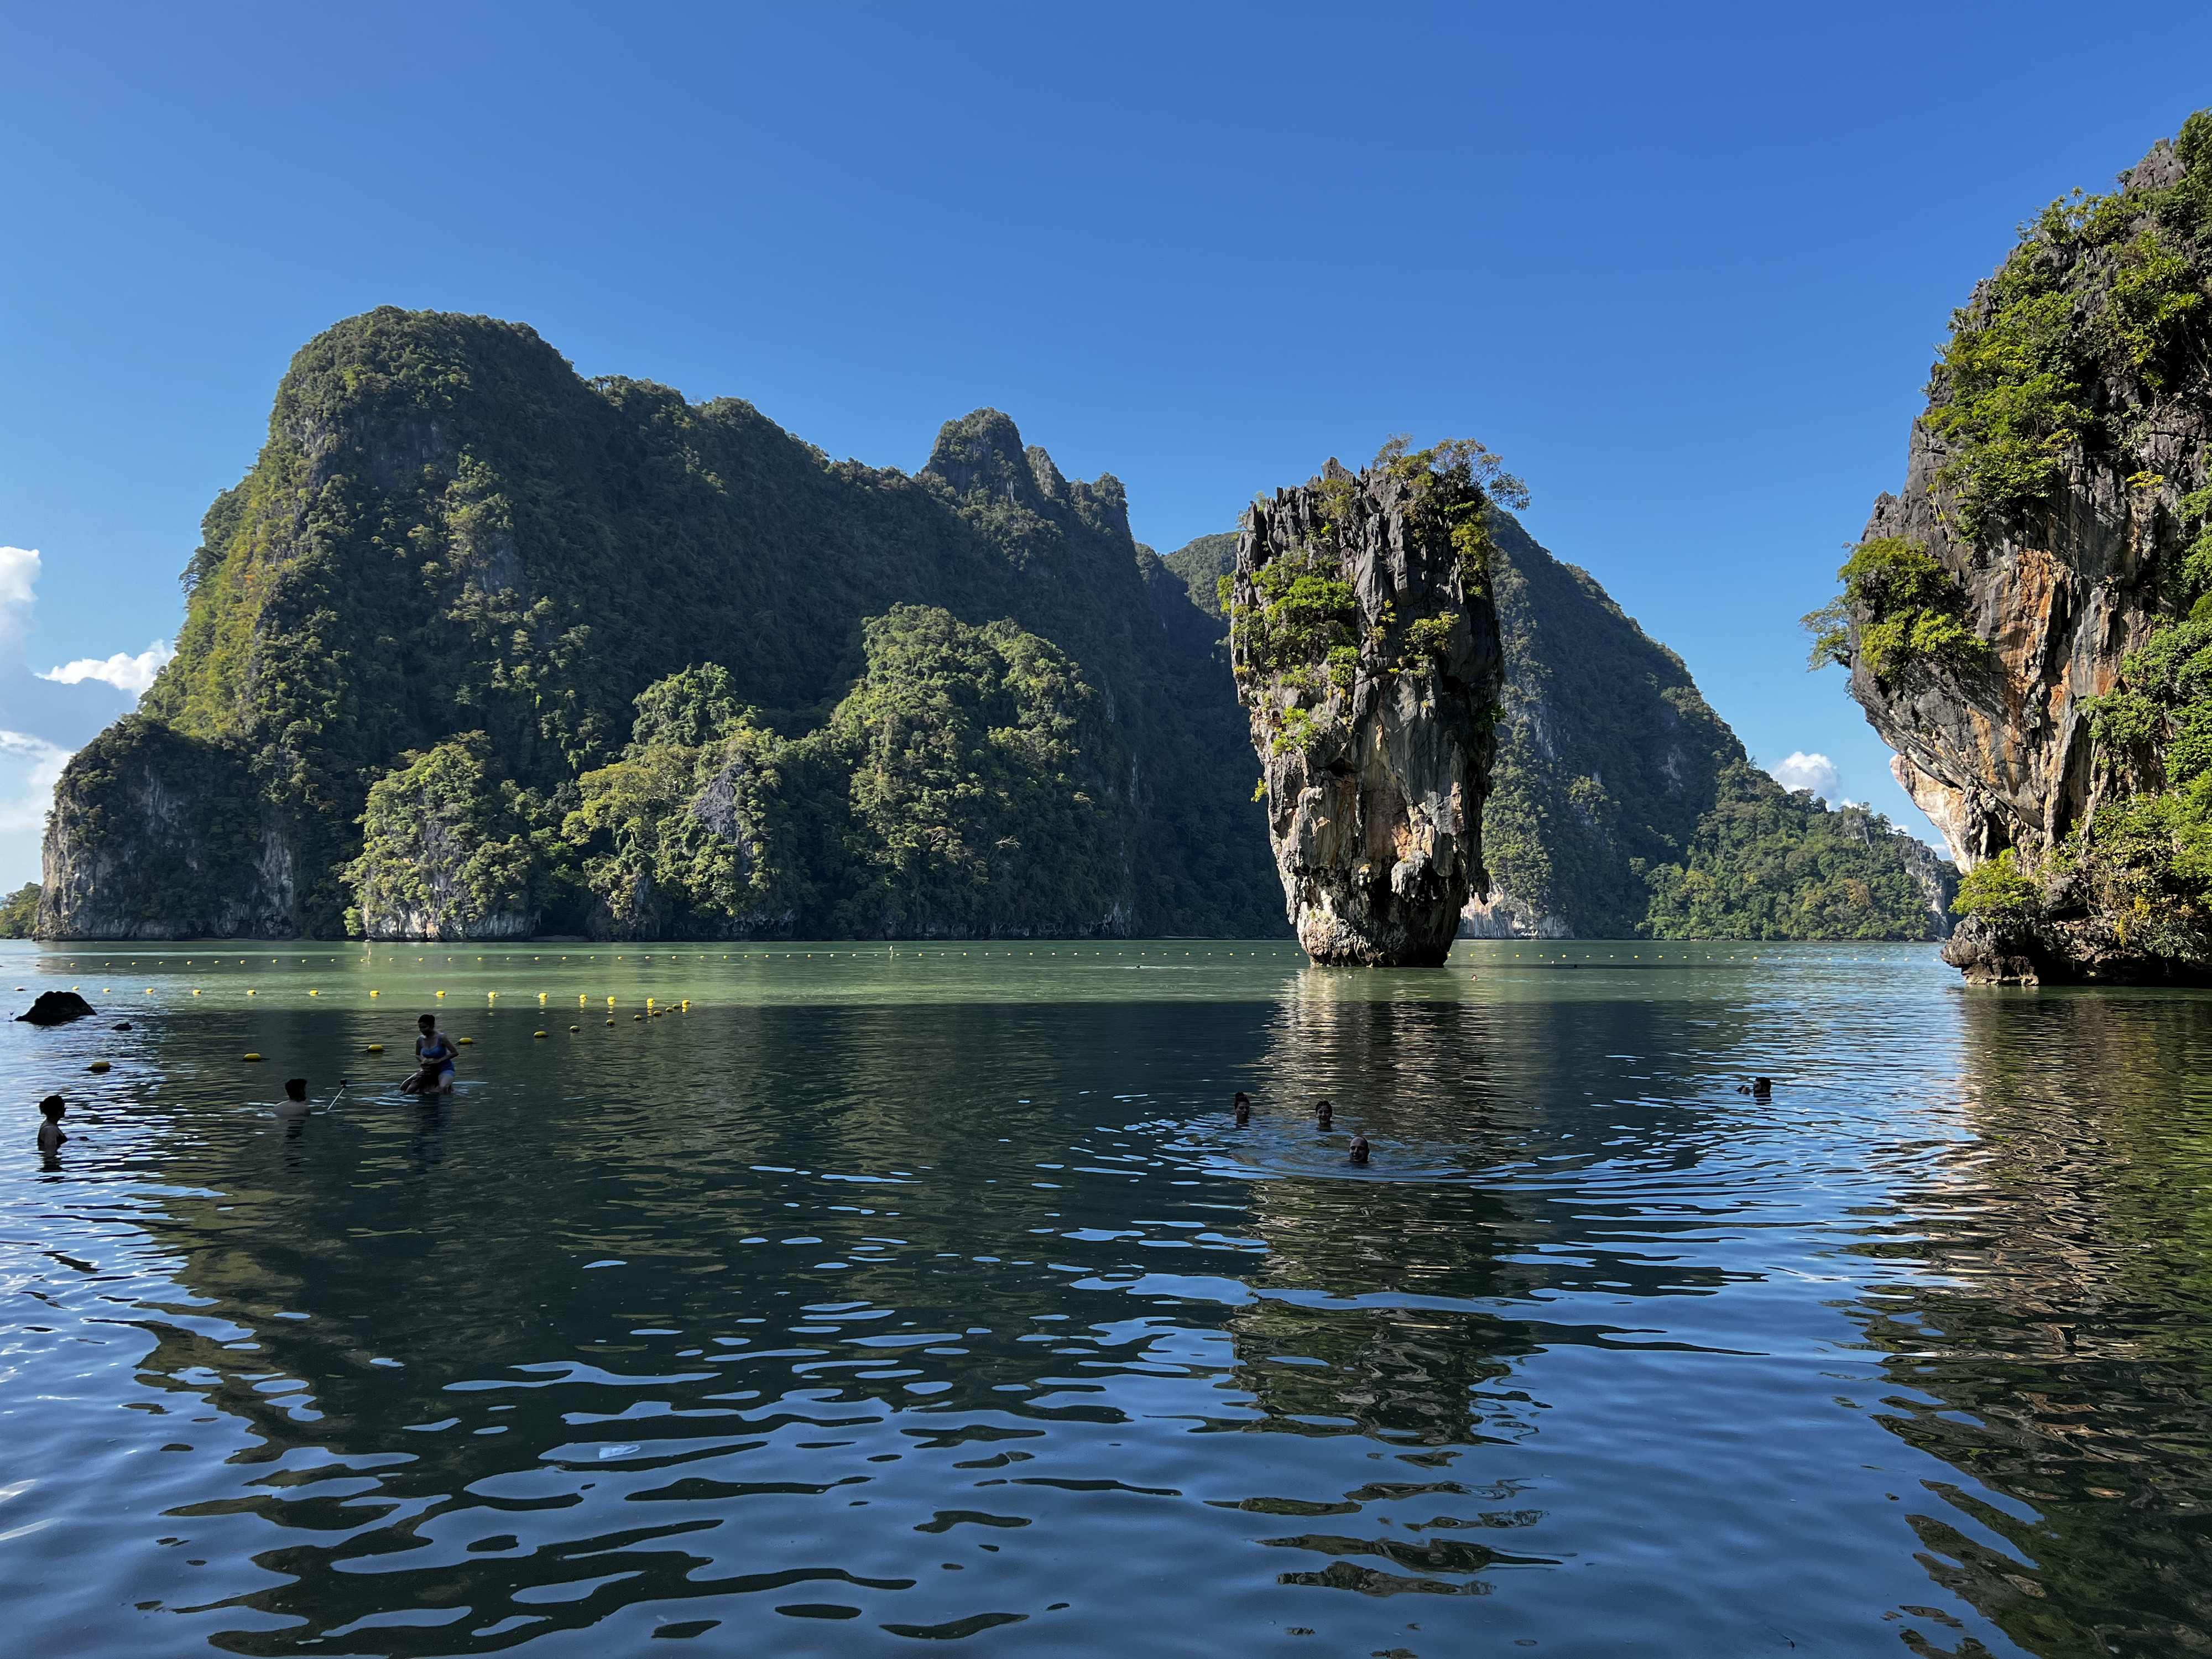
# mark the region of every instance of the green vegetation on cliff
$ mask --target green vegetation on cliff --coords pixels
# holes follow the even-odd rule
[[[781,738],[732,699],[727,673],[714,664],[673,676],[641,694],[632,742],[621,760],[585,775],[564,833],[583,854],[585,878],[617,937],[866,936],[1060,934],[1127,931],[1125,874],[1135,841],[1134,817],[1112,783],[1123,765],[1096,696],[1064,652],[1004,621],[973,629],[940,609],[904,605],[864,625],[866,674],[818,729],[793,741]]]
[[[2063,525],[2069,508],[2092,496],[2097,514],[2122,521],[2131,548],[2125,568],[2090,573],[2124,590],[2133,617],[2102,616],[2109,639],[2143,641],[2121,659],[2109,691],[2081,702],[2094,744],[2082,814],[2054,845],[2003,849],[1967,877],[1957,908],[2018,944],[2054,927],[2106,971],[2212,968],[2212,110],[2191,116],[2169,152],[2161,145],[2115,192],[2055,201],[2023,234],[2000,270],[1956,316],[1923,421],[1949,447],[1934,481],[1971,561],[1984,561],[2005,532],[2063,551],[2088,532]],[[1860,658],[1881,673],[1876,609],[1859,602],[1852,612]]]
[[[1960,672],[1988,662],[1989,645],[1974,632],[1964,615],[1964,597],[1955,580],[1923,546],[1905,538],[1874,538],[1858,546],[1838,574],[1844,592],[1829,605],[1805,617],[1800,625],[1814,635],[1809,666],[1851,665],[1852,628],[1856,620],[1858,655],[1878,678],[1893,678],[1911,662],[1938,662]]]
[[[2172,181],[2095,197],[2076,192],[2050,204],[1972,303],[1955,313],[1924,421],[1951,448],[1936,481],[1950,495],[1950,518],[1961,537],[1971,541],[1990,522],[2050,501],[2063,481],[2069,454],[2076,449],[2124,458],[2156,447],[2152,407],[2162,395],[2201,373],[2208,249],[2212,249],[2212,112],[2198,112],[2185,122],[2172,149],[2179,166]]]
[[[256,929],[336,934],[345,916],[465,894],[473,927],[526,897],[542,927],[647,925],[661,902],[606,875],[621,862],[698,868],[676,884],[690,894],[722,851],[623,842],[616,827],[677,778],[589,777],[631,765],[639,694],[687,669],[717,665],[771,760],[824,724],[902,718],[846,706],[848,690],[875,672],[865,623],[908,605],[939,607],[970,629],[1010,620],[1021,665],[1005,667],[987,716],[910,689],[952,750],[880,766],[881,792],[857,805],[889,861],[867,854],[870,915],[920,929],[953,922],[908,907],[953,901],[1006,840],[1021,840],[1015,911],[1091,904],[1135,932],[1268,933],[1283,926],[1258,810],[1245,799],[1242,724],[1206,619],[1157,559],[1130,539],[1119,483],[1070,481],[995,410],[947,424],[921,474],[832,461],[735,398],[692,404],[670,388],[614,377],[586,382],[529,328],[487,319],[382,309],[343,322],[303,348],[279,389],[266,446],[247,477],[215,502],[185,576],[189,607],[176,652],[134,720],[106,732],[73,762],[58,794],[58,848],[76,866],[105,870],[97,902],[82,883],[46,900],[62,926],[216,929],[249,912]],[[1029,690],[1056,681],[1089,689],[1062,712],[1103,731],[1085,753],[1087,799],[1117,829],[1097,836],[1080,812],[1040,839],[981,832],[994,820],[962,790],[1003,788],[1033,831],[1056,821],[1006,770],[1063,760]],[[175,799],[199,816],[151,865],[138,858]],[[207,837],[265,842],[266,859],[198,855]],[[775,890],[793,926],[826,914],[798,888]],[[217,901],[210,886],[250,866],[246,896]],[[658,734],[644,747],[708,749]],[[100,780],[139,779],[125,799]],[[902,624],[876,641],[896,656]]]
[[[545,817],[544,807],[500,772],[486,734],[472,731],[424,752],[401,755],[397,767],[368,789],[362,820],[362,850],[342,874],[358,902],[344,914],[348,933],[374,937],[482,937],[498,931],[526,934],[546,902],[544,847],[532,828]]]
[[[1518,928],[1563,927],[1576,937],[1924,939],[1938,934],[1950,868],[1879,815],[1849,807],[1833,811],[1803,793],[1791,793],[1753,767],[1737,737],[1705,702],[1679,657],[1644,634],[1587,573],[1555,560],[1503,512],[1488,515],[1489,566],[1507,666],[1504,712],[1484,823],[1485,854],[1498,890],[1490,915]],[[1166,560],[1200,597],[1234,563],[1235,537],[1197,539]]]

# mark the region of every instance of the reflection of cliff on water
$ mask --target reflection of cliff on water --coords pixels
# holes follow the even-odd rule
[[[1931,1578],[1970,1601],[2028,1652],[2052,1659],[2095,1655],[2200,1652],[2212,1645],[2212,1056],[2203,999],[2182,995],[1990,992],[1962,999],[1962,1091],[1978,1142],[1942,1182],[1901,1194],[1894,1241],[1876,1235],[1862,1253],[1926,1264],[1868,1296],[1857,1312],[1894,1388],[1879,1419],[1909,1443],[1958,1468],[1960,1486],[1931,1486],[1952,1508],[1911,1516]]]

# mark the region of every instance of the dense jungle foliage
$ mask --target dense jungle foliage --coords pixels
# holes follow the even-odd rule
[[[1562,918],[1577,937],[1918,939],[1934,937],[1948,870],[1880,816],[1850,808],[1833,811],[1801,792],[1794,794],[1752,767],[1739,739],[1704,701],[1680,659],[1645,635],[1586,573],[1553,559],[1505,512],[1489,514],[1489,568],[1506,662],[1504,713],[1484,826],[1485,856],[1499,890],[1537,914]],[[1166,559],[1199,596],[1234,565],[1234,536],[1203,537]],[[1923,890],[1916,865],[1937,885]]]
[[[312,935],[380,909],[465,891],[471,916],[492,915],[525,890],[542,927],[645,926],[652,896],[617,903],[605,860],[646,857],[617,851],[604,779],[593,795],[585,781],[633,760],[635,699],[658,682],[704,663],[725,674],[757,743],[782,749],[841,719],[855,732],[871,719],[847,694],[877,672],[864,623],[910,605],[937,606],[971,629],[1006,620],[1024,638],[1052,642],[1050,659],[1025,645],[1000,681],[1060,674],[1091,697],[1067,715],[1098,726],[1084,766],[1113,777],[1085,787],[1118,829],[1097,840],[1079,812],[1066,844],[999,835],[975,843],[990,816],[925,771],[879,768],[883,787],[860,808],[882,845],[867,857],[867,904],[839,911],[842,924],[924,928],[951,920],[913,908],[963,894],[979,859],[1012,857],[997,843],[1021,840],[1017,910],[1095,908],[1138,933],[1271,934],[1284,931],[1263,824],[1248,797],[1249,748],[1215,647],[1217,630],[1151,551],[1130,539],[1121,485],[1067,480],[1007,419],[983,410],[941,432],[918,474],[833,461],[734,398],[694,404],[663,386],[611,377],[586,382],[528,327],[391,307],[351,319],[303,348],[280,387],[259,461],[207,514],[175,657],[145,698],[138,721],[112,728],[71,764],[62,805],[98,775],[136,775],[177,741],[205,744],[249,781],[251,799],[222,815],[267,828],[289,853],[291,925]],[[126,811],[74,817],[78,853],[116,856],[109,899],[134,912],[198,915],[214,908],[191,891],[130,890],[130,855],[142,832]],[[945,767],[1006,782],[999,706],[939,732]],[[467,822],[508,850],[438,878],[404,874]],[[937,858],[937,832],[958,836],[957,853]]]
[[[1930,390],[1929,428],[1951,446],[1937,483],[1950,495],[1949,524],[1963,542],[2053,497],[2061,484],[2070,451],[2106,457],[2131,472],[2130,457],[2154,427],[2156,404],[2203,371],[2208,259],[2212,258],[2212,110],[2189,117],[2173,146],[2180,176],[2171,184],[2087,197],[2078,191],[2046,208],[1974,302],[1957,312]]]
[[[28,883],[0,900],[0,939],[22,939],[33,937],[41,890],[39,883]]]
[[[737,703],[727,672],[714,664],[672,676],[641,694],[631,742],[621,760],[586,775],[563,833],[584,854],[586,879],[618,937],[901,936],[926,933],[967,937],[1121,933],[1137,825],[1125,794],[1114,787],[1124,763],[1096,696],[1064,652],[1005,621],[972,629],[940,609],[904,605],[863,626],[867,673],[818,729],[788,741],[759,724],[758,711]]]

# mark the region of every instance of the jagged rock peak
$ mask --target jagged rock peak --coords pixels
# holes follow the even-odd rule
[[[1016,422],[1001,411],[986,407],[941,427],[923,473],[940,478],[962,497],[981,493],[1049,518],[1055,509],[1073,509],[1079,515],[1123,537],[1128,536],[1126,494],[1121,482],[1109,472],[1091,483],[1067,480],[1042,446],[1024,446]]]
[[[1445,959],[1469,896],[1486,891],[1480,835],[1502,682],[1502,654],[1489,584],[1488,497],[1467,465],[1469,446],[1409,457],[1387,451],[1374,468],[1354,475],[1333,459],[1318,477],[1250,508],[1237,542],[1230,607],[1231,662],[1263,772],[1270,835],[1291,919],[1308,954],[1322,963],[1435,965]]]

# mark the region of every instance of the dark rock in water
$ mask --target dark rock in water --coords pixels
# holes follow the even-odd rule
[[[1323,476],[1252,507],[1239,539],[1231,593],[1231,662],[1264,773],[1270,836],[1291,917],[1301,943],[1316,963],[1436,966],[1446,958],[1470,894],[1487,891],[1480,842],[1502,681],[1502,655],[1489,581],[1488,498],[1468,464],[1472,448],[1385,456],[1356,477],[1332,459]]]
[[[120,1031],[128,1031],[134,1029],[131,1022],[125,1021],[117,1024],[112,1029]]]
[[[95,1011],[81,995],[70,991],[50,991],[39,994],[31,1010],[18,1018],[18,1022],[46,1026],[63,1024],[93,1014]]]

